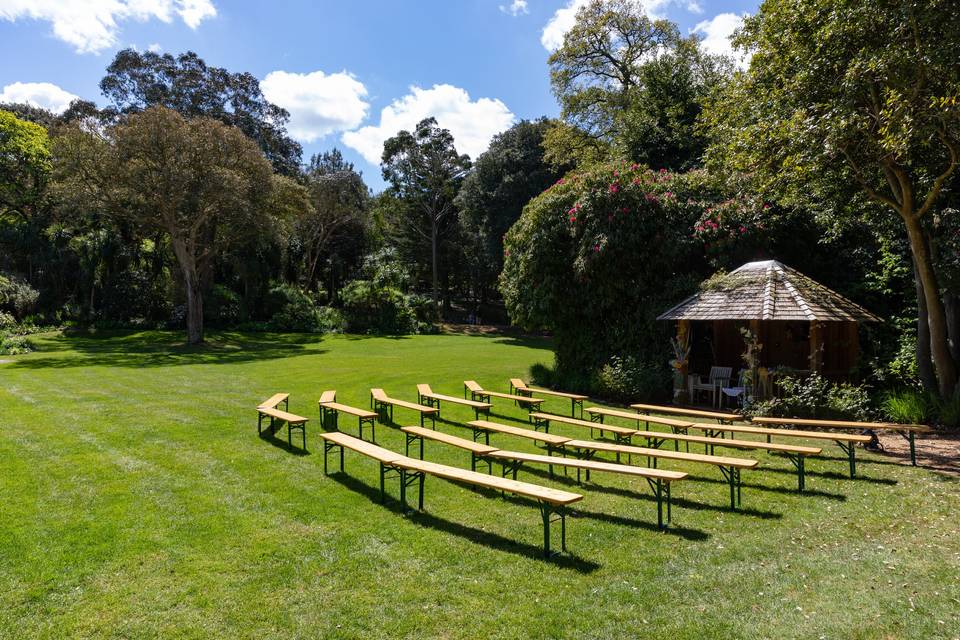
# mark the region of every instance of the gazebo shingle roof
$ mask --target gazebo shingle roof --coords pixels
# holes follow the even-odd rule
[[[796,321],[857,321],[876,322],[878,318],[860,306],[795,270],[775,260],[748,263],[725,275],[712,278],[704,283],[702,290],[659,316],[658,320],[771,320]]]

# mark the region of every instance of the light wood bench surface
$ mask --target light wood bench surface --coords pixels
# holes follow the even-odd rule
[[[750,459],[712,455],[680,452],[604,442],[580,440],[571,440],[564,444],[564,448],[587,449],[624,454],[644,456],[688,462],[693,462],[721,466],[730,466],[745,469],[757,468],[759,461]]]
[[[257,406],[258,418],[258,436],[263,434],[263,421],[264,417],[270,418],[270,431],[273,432],[277,421],[287,424],[288,438],[288,445],[292,448],[292,430],[297,429],[301,431],[303,440],[303,450],[306,451],[306,423],[310,419],[276,408],[281,402],[287,408],[289,393],[277,393]]]
[[[549,389],[527,385],[524,380],[517,378],[510,378],[510,386],[511,394],[514,390],[521,395],[530,395],[537,394],[569,399],[571,402],[571,411],[570,416],[574,418],[579,407],[581,419],[583,415],[583,401],[588,399],[588,396],[581,394],[557,391]]]
[[[433,392],[429,384],[422,383],[417,385],[419,399],[421,403],[426,399],[428,405],[435,407],[439,411],[441,402],[447,402],[461,405],[469,407],[473,409],[475,413],[475,418],[479,419],[480,414],[489,414],[492,404],[488,402],[482,402]]]
[[[663,413],[700,418],[714,419],[723,422],[732,422],[744,420],[743,416],[733,413],[719,412],[703,410],[683,408],[683,407],[656,405],[637,403],[629,406],[641,413]]]
[[[441,432],[427,429],[422,427],[410,426],[401,427],[401,431],[420,437],[429,439],[467,450],[478,455],[485,455],[498,450],[499,448]]]
[[[636,430],[635,428],[623,427],[615,425],[608,425],[586,420],[541,412],[533,412],[528,415],[534,421],[535,427],[544,426],[545,430],[549,433],[549,422],[553,421],[563,424],[581,427],[599,431],[612,433],[616,436],[618,441],[622,439],[627,443]]]
[[[345,447],[384,464],[392,464],[405,456],[366,441],[341,432],[325,432],[320,434],[321,438],[327,441],[335,443],[340,446]]]
[[[481,401],[485,398],[495,397],[510,400],[528,407],[538,407],[542,404],[544,400],[540,398],[534,398],[527,396],[484,390],[476,381],[468,380],[463,382],[465,389],[470,392],[475,401],[478,397]]]
[[[435,419],[438,409],[431,406],[427,406],[389,397],[382,388],[371,388],[371,404],[375,411],[389,412],[389,418],[392,423],[393,419],[393,407],[398,407],[415,411],[419,413],[420,423],[424,427],[424,417],[430,417],[435,427]],[[380,414],[381,419],[383,422],[387,416]]]
[[[553,434],[543,433],[532,430],[502,424],[484,420],[477,420],[466,423],[476,431],[481,431],[487,434],[487,438],[486,443],[489,444],[489,433],[494,432],[521,437],[528,439],[545,443],[550,446],[560,446],[572,439],[570,438]]]
[[[257,406],[258,409],[272,409],[277,407],[281,402],[288,403],[289,393],[277,393]]]
[[[364,427],[369,425],[371,432],[371,440],[375,440],[375,424],[378,414],[369,410],[355,407],[335,401],[335,391],[328,390],[324,392],[318,402],[323,426],[328,429],[338,429],[338,417],[341,412],[358,418],[358,426],[359,436],[362,440]]]

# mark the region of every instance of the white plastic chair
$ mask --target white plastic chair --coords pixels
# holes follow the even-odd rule
[[[708,378],[705,382],[702,377],[695,374],[691,374],[690,379],[690,389],[691,399],[695,401],[699,392],[709,392],[711,396],[711,406],[716,406],[720,397],[720,388],[728,386],[732,375],[732,367],[717,367],[715,366],[711,368]]]

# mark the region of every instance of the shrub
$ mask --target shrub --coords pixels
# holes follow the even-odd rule
[[[0,337],[0,355],[18,355],[28,353],[33,351],[33,345],[27,337],[23,335],[8,334]]]
[[[929,394],[919,389],[904,389],[895,391],[889,391],[883,396],[881,408],[886,417],[894,422],[905,423],[925,424],[931,421],[937,409]]]
[[[16,326],[16,320],[11,314],[1,311],[0,312],[0,332],[1,332],[7,329],[10,329]]]
[[[22,318],[34,309],[39,298],[39,292],[31,287],[26,281],[16,276],[0,274],[0,307],[11,312],[18,318]]]
[[[613,356],[600,370],[592,387],[596,395],[618,401],[635,401],[639,398],[653,400],[665,399],[670,388],[671,375],[667,363],[659,364],[641,361],[629,356],[625,357]]]
[[[817,374],[813,374],[802,378],[786,376],[779,380],[781,391],[780,397],[756,403],[749,408],[749,413],[755,415],[808,418],[860,420],[872,420],[876,415],[872,407],[868,387],[864,385],[855,385],[848,383],[834,383]]]
[[[956,394],[947,400],[940,400],[937,404],[936,410],[938,415],[939,422],[944,426],[953,429],[960,427],[960,394]]]
[[[214,285],[211,290],[204,298],[204,315],[205,321],[214,326],[227,327],[236,325],[241,320],[242,310],[241,297],[231,289],[222,285]]]
[[[276,331],[303,332],[308,333],[324,333],[324,318],[316,301],[309,293],[289,284],[281,284],[272,288],[270,292],[271,296],[282,301],[279,311],[274,314],[269,323],[271,329]]]
[[[555,373],[552,368],[542,363],[536,363],[529,368],[530,381],[532,384],[548,388],[553,388],[555,381]]]
[[[355,280],[347,285],[341,292],[344,316],[348,330],[355,333],[378,333],[399,335],[416,332],[418,328],[417,316],[410,303],[410,298],[394,287],[379,287],[371,280]]]

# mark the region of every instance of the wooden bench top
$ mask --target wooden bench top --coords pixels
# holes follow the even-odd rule
[[[763,435],[804,438],[861,443],[869,443],[872,438],[867,435],[818,431],[806,431],[787,429],[755,427],[736,425],[723,425],[696,423],[689,428],[706,431],[718,431],[734,433],[746,433],[758,435]]]
[[[740,468],[754,468],[759,464],[757,460],[723,456],[689,453],[610,443],[605,442],[578,440],[572,440],[564,444],[564,447],[617,453],[633,455],[639,455],[683,461],[710,464],[718,466],[728,466]]]
[[[489,409],[493,407],[490,403],[476,401],[449,395],[434,393],[428,385],[422,384],[417,384],[419,395],[433,399],[439,400],[471,407],[477,409]]]
[[[377,413],[364,409],[354,407],[336,402],[321,402],[320,405],[324,408],[356,416],[362,418],[377,418]]]
[[[640,422],[650,422],[656,424],[684,429],[689,426],[692,422],[678,420],[670,418],[636,413],[612,409],[608,409],[597,407],[590,407],[585,410],[591,414],[596,414]]]
[[[502,392],[490,391],[484,389],[475,381],[469,380],[464,382],[464,386],[471,392],[501,398],[513,400],[522,404],[539,405],[545,400],[537,398],[532,398],[525,396],[511,394]]]
[[[644,413],[649,412],[663,413],[701,418],[706,418],[727,421],[735,421],[744,420],[744,417],[738,414],[685,408],[673,406],[666,406],[637,403],[629,405],[630,407]]]
[[[397,453],[360,439],[341,432],[324,432],[317,435],[321,438],[357,452],[374,459],[384,464],[392,464],[405,457]]]
[[[333,402],[336,400],[336,390],[325,390],[322,394],[318,402],[321,404]]]
[[[403,432],[450,445],[456,447],[467,450],[479,455],[485,455],[498,450],[498,448],[492,446],[433,430],[415,426],[409,426],[400,428]]]
[[[268,399],[258,405],[257,409],[266,408],[274,408],[280,403],[288,399],[289,395],[288,393],[277,393],[272,396]]]
[[[601,430],[622,435],[632,435],[636,429],[614,425],[602,424],[586,420],[542,412],[532,412],[529,417],[538,419],[551,421],[588,428]]]
[[[701,436],[694,436],[662,432],[636,431],[634,435],[641,437],[647,437],[688,442],[743,449],[757,449],[804,455],[817,455],[823,452],[821,448],[747,440],[740,440],[721,438],[713,438]]]
[[[582,401],[588,399],[587,395],[552,390],[528,385],[521,379],[511,377],[510,382],[515,389],[522,391],[542,394]]]
[[[789,425],[814,428],[841,429],[859,429],[909,431],[920,433],[933,432],[932,428],[926,425],[851,421],[791,418],[754,417],[750,420],[757,424],[782,425]]]
[[[406,457],[402,457],[392,463],[393,466],[416,471],[454,481],[508,492],[532,498],[555,505],[567,505],[583,499],[582,495],[529,483],[435,463]]]
[[[466,423],[472,427],[478,429],[523,437],[531,440],[543,442],[553,445],[561,445],[569,441],[570,438],[507,425],[484,420],[477,420]]]
[[[654,469],[629,465],[572,458],[567,458],[513,451],[498,450],[490,454],[491,458],[496,458],[583,469],[591,471],[610,472],[669,481],[684,479],[689,474],[682,472]]]
[[[429,414],[437,413],[437,408],[425,406],[415,403],[397,399],[387,396],[383,389],[375,388],[371,388],[371,394],[376,401],[380,402]]]
[[[271,407],[258,407],[258,412],[265,415],[293,424],[301,424],[307,422],[309,418],[304,417]]]

